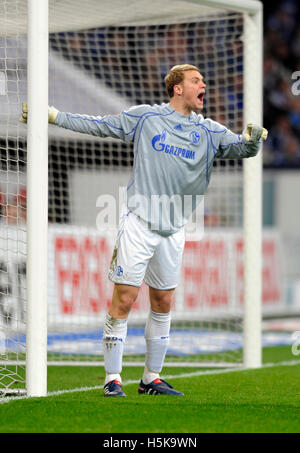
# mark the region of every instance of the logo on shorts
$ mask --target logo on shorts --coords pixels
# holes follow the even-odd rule
[[[199,132],[195,131],[192,131],[190,134],[190,139],[192,142],[192,143],[196,144],[198,143],[200,139],[200,136]]]
[[[117,266],[117,270],[116,275],[119,277],[123,275],[123,268],[121,266]]]

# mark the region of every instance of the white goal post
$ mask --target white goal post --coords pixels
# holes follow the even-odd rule
[[[100,173],[113,180],[116,166],[119,172],[116,180],[125,186],[131,161],[130,152],[112,140],[104,141],[103,148],[91,138],[67,133],[51,125],[48,132],[47,103],[58,101],[56,108],[90,114],[115,113],[139,101],[161,103],[161,80],[155,85],[151,67],[159,63],[163,70],[163,55],[174,53],[174,65],[185,55],[190,55],[192,62],[201,67],[201,58],[205,59],[207,90],[213,93],[207,106],[207,115],[223,119],[229,128],[239,128],[250,122],[262,124],[262,2],[254,0],[152,0],[151,5],[145,0],[88,0],[84,2],[77,0],[0,0],[0,65],[0,75],[4,74],[0,87],[4,107],[0,113],[0,137],[6,158],[5,177],[9,178],[9,150],[13,145],[19,153],[21,141],[27,142],[27,164],[17,179],[17,187],[27,186],[27,223],[13,228],[4,217],[0,227],[4,246],[0,241],[1,250],[10,260],[10,247],[27,256],[26,296],[26,320],[7,323],[6,307],[12,297],[0,289],[0,393],[25,380],[27,396],[45,396],[47,392],[47,355],[51,349],[47,348],[47,313],[51,323],[54,318],[52,302],[60,291],[48,283],[53,267],[61,265],[56,274],[64,279],[77,254],[84,263],[88,253],[91,258],[87,266],[93,267],[94,259],[106,266],[105,247],[92,227],[82,221],[83,212],[86,220],[92,211],[82,210],[87,199],[78,200],[81,188],[87,185],[89,195]],[[261,365],[262,231],[262,152],[241,164],[228,162],[216,170],[208,200],[208,207],[219,211],[219,222],[206,243],[208,250],[213,242],[222,249],[230,244],[228,255],[228,274],[233,274],[231,266],[241,236],[243,243],[243,301],[229,294],[227,302],[212,299],[209,307],[202,300],[197,304],[192,297],[188,308],[184,306],[185,291],[180,289],[174,317],[178,342],[173,349],[186,356],[184,331],[193,324],[193,335],[205,319],[203,330],[219,330],[220,337],[205,337],[207,358],[210,351],[222,351],[214,342],[221,341],[222,325],[227,322],[233,339],[235,318],[243,317],[239,324],[243,338],[242,357],[211,362],[211,366],[240,366],[253,369]],[[105,310],[104,301],[99,316],[99,301],[93,312],[80,317],[61,297],[62,314],[49,330],[53,335],[48,343],[57,340],[56,327],[64,323],[59,337],[73,353],[76,335],[88,344],[102,341],[93,332]],[[8,61],[23,59],[27,56],[26,78],[20,79],[16,62],[17,86],[15,96],[10,93]],[[76,263],[62,291],[83,291]],[[22,104],[27,99],[30,107],[27,126],[17,123]],[[58,346],[51,360],[62,363],[69,352]],[[140,326],[144,309],[141,302],[133,316],[133,323]],[[87,280],[105,294],[103,287],[89,268]],[[26,352],[26,375],[11,369],[15,363],[24,368],[24,352]],[[147,56],[149,80],[145,81],[144,59],[140,59],[139,51]],[[223,285],[237,292],[236,278],[229,275],[230,282]],[[18,328],[23,336],[26,329],[26,349],[14,333]],[[93,256],[93,243],[102,250],[99,256]],[[133,354],[139,356],[142,349],[137,342],[135,346]],[[194,269],[192,264],[186,266],[187,280]],[[24,251],[20,238],[21,233],[27,235]],[[210,72],[219,74],[216,82],[212,79],[210,88]],[[175,40],[182,33],[186,39],[185,44]],[[227,201],[219,208],[222,203],[218,198],[222,192]],[[224,49],[221,39],[230,41],[228,49]],[[200,252],[199,246],[191,247],[191,254]],[[8,200],[10,181],[5,184]],[[214,49],[206,45],[212,37]],[[80,358],[80,363],[94,363],[89,357],[87,362]],[[229,77],[222,77],[221,73],[228,70]],[[190,362],[194,366],[200,363],[198,359]],[[92,355],[94,350],[92,345],[87,354]],[[209,360],[205,359],[202,365],[209,366]],[[214,35],[214,27],[219,29],[218,35]],[[171,57],[166,61],[170,66],[173,61]],[[112,110],[104,113],[105,105]],[[98,111],[93,111],[104,100]],[[85,333],[89,324],[91,333]],[[211,271],[212,282],[216,273]],[[76,101],[78,92],[81,104]],[[67,94],[68,84],[72,93]],[[226,86],[226,98],[222,93]],[[199,321],[195,316],[199,309]]]
[[[47,281],[48,255],[47,251],[48,223],[48,48],[49,42],[48,35],[48,1],[28,0],[28,103],[30,107],[28,122],[27,151],[27,284],[26,366],[26,388],[28,396],[44,396],[47,392],[47,293],[48,288]]]

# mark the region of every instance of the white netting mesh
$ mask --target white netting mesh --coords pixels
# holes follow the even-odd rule
[[[0,153],[1,157],[0,170],[0,391],[24,382],[24,368],[25,344],[24,340],[25,324],[26,280],[26,143],[20,136],[20,127],[15,118],[15,113],[19,108],[22,95],[26,95],[26,61],[24,57],[26,46],[23,36],[16,35],[14,36],[0,36],[0,143]],[[1,2],[0,14],[8,17],[12,14],[22,14],[17,2],[11,4]]]
[[[208,9],[201,10],[190,4],[183,17],[173,12],[169,22],[162,17],[135,26],[132,14],[122,22],[130,25],[105,26],[105,9],[94,2],[90,13],[80,2],[82,15],[91,17],[86,29],[78,31],[78,22],[66,22],[68,31],[64,32],[59,24],[63,16],[51,16],[52,6],[62,6],[61,2],[50,3],[50,23],[60,32],[50,34],[49,65],[49,103],[64,111],[92,114],[116,113],[134,104],[168,102],[162,78],[173,64],[188,63],[198,66],[205,77],[207,88],[205,114],[237,132],[242,131],[243,91],[243,15],[232,13],[212,16]],[[97,139],[49,126],[49,327],[48,349],[53,359],[98,360],[102,353],[100,340],[103,317],[111,297],[112,285],[106,278],[113,245],[112,238],[99,235],[96,226],[98,195],[105,193],[118,196],[119,187],[127,185],[133,158],[132,147],[117,140]],[[216,362],[238,362],[241,358],[242,270],[242,172],[241,161],[216,161],[209,190],[205,200],[206,237],[202,243],[187,241],[182,270],[182,281],[178,289],[173,317],[173,332],[170,350],[171,360],[187,358],[191,361]],[[24,2],[0,0],[0,17],[5,18],[6,36],[0,37],[0,122],[2,219],[1,224],[1,257],[0,344],[1,363],[7,363],[24,352],[25,270],[26,249],[24,215],[26,172],[26,127],[18,122],[21,101],[26,100],[26,34],[14,35],[19,22],[14,19],[24,14]],[[132,311],[126,352],[137,355],[144,352],[143,328],[148,310],[147,290],[143,287],[138,301]],[[15,218],[11,221],[7,210],[11,203]],[[16,287],[13,297],[9,291],[11,279]],[[137,22],[141,22],[140,7],[136,9]],[[63,2],[70,13],[73,2]],[[74,1],[74,13],[80,3]],[[25,25],[19,24],[23,34]],[[115,23],[120,23],[120,13]]]

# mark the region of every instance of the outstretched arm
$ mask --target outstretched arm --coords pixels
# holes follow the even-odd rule
[[[59,112],[56,108],[52,106],[48,106],[48,122],[54,124],[56,119],[57,115]],[[22,103],[22,115],[20,119],[20,122],[27,123],[28,115],[28,104],[26,103]]]
[[[258,153],[260,144],[262,139],[265,140],[269,132],[264,128],[254,124],[248,124],[241,136],[233,133],[227,129],[222,134],[218,149],[215,157],[220,158],[246,158],[255,156]]]
[[[110,137],[122,139],[122,140],[131,142],[138,123],[139,116],[129,115],[124,112],[117,115],[93,116],[61,112],[52,106],[48,108],[48,119],[49,123],[74,131],[102,137]],[[27,124],[28,108],[26,103],[22,105],[22,116],[19,120]]]

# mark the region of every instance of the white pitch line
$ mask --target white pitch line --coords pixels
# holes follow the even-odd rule
[[[204,375],[209,375],[248,371],[255,370],[254,368],[240,368],[234,368],[219,370],[221,369],[216,370],[196,371],[188,373],[183,373],[175,375],[165,375],[161,377],[164,379],[168,379],[187,378],[199,376]],[[103,385],[99,385],[91,387],[84,387],[48,392],[45,398],[52,396],[56,396],[73,393],[89,391],[94,390],[99,390],[103,389]],[[284,361],[276,363],[268,363],[263,365],[259,368],[256,368],[256,370],[272,367],[281,366],[289,366],[300,365],[300,360],[298,361]],[[0,404],[4,404],[13,401],[32,398],[27,396],[18,396],[14,397],[6,397],[0,398]],[[128,380],[123,382],[123,386],[134,384],[139,384],[140,380]]]

